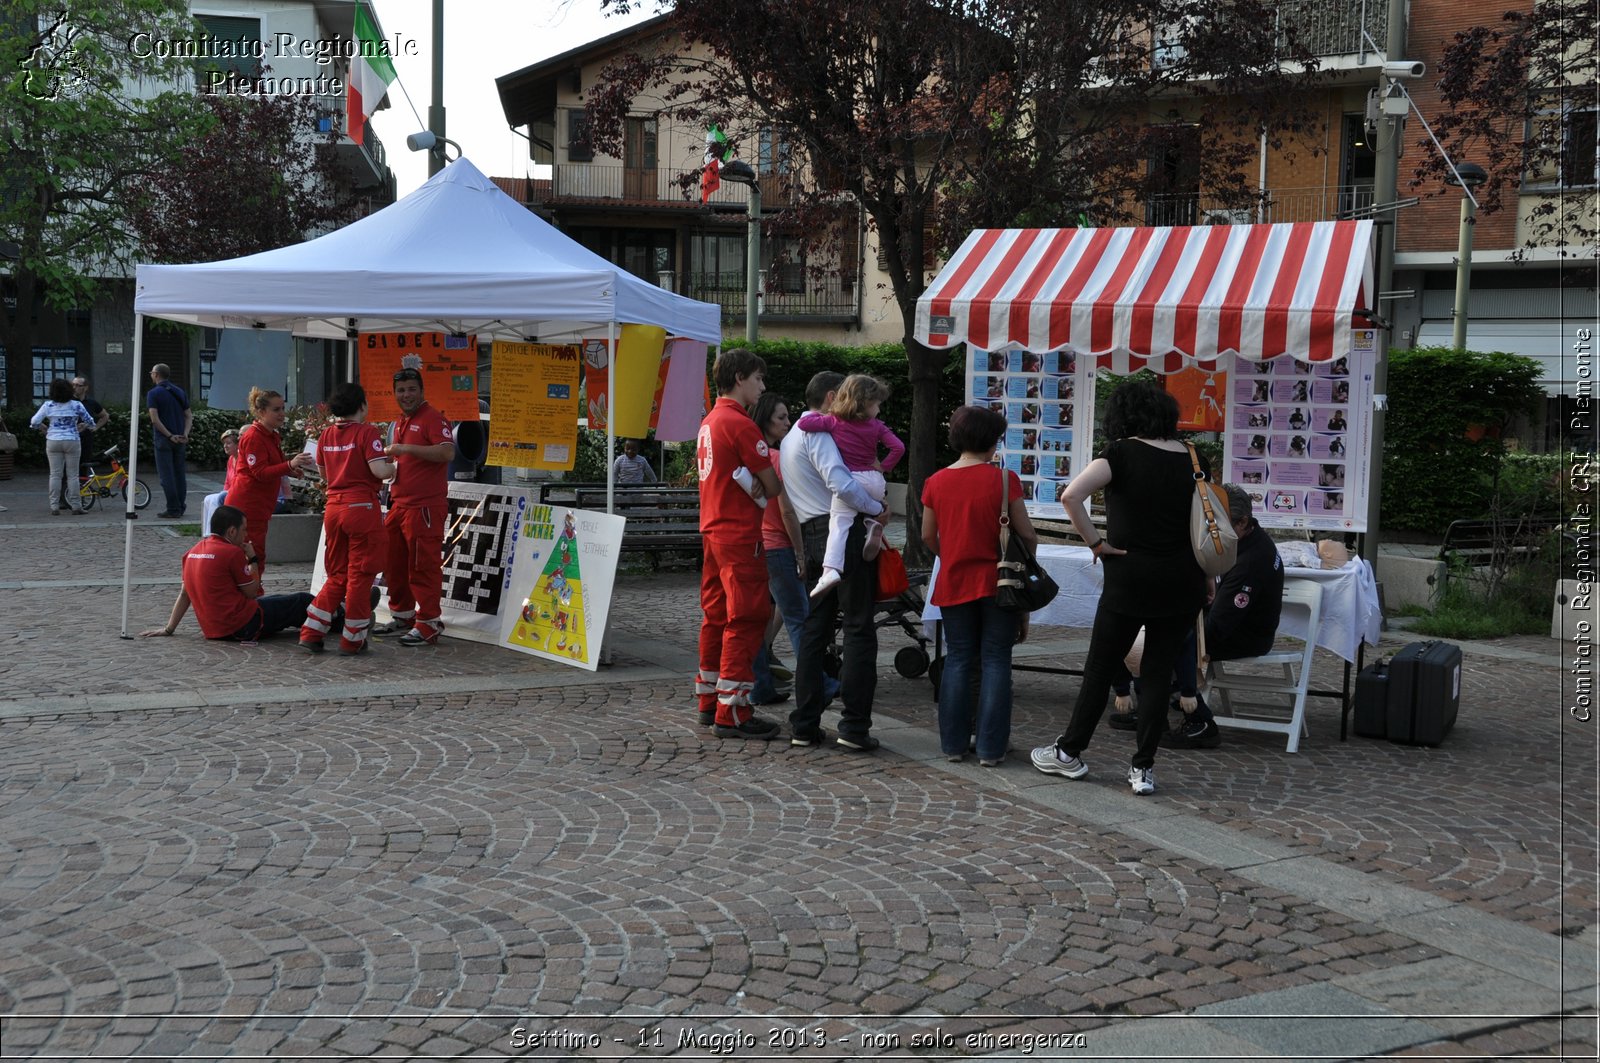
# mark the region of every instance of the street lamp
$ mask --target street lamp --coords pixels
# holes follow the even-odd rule
[[[720,170],[721,180],[747,185],[749,192],[747,252],[746,329],[746,341],[753,344],[758,338],[758,313],[761,195],[759,181],[755,172],[748,163],[736,160],[723,165]]]
[[[1462,163],[1446,180],[1446,184],[1463,188],[1463,198],[1461,203],[1452,344],[1455,350],[1465,350],[1468,319],[1471,261],[1477,202],[1473,191],[1485,182],[1488,175],[1483,168],[1471,163]]]
[[[438,172],[442,165],[454,160],[448,157],[446,146],[456,149],[456,160],[462,156],[462,149],[457,142],[429,131],[425,130],[407,136],[406,145],[410,151],[424,151],[430,153],[430,176]]]

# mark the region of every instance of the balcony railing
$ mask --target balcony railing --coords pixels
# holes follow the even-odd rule
[[[765,319],[793,318],[797,319],[853,321],[857,314],[854,284],[844,281],[835,273],[815,279],[807,273],[802,283],[789,279],[771,280],[771,271],[766,271],[769,278],[760,300],[760,316]],[[745,276],[741,273],[690,274],[686,294],[695,299],[720,305],[724,323],[744,320],[747,305]]]
[[[1386,46],[1388,0],[1347,0],[1331,3],[1326,0],[1283,0],[1278,7],[1279,27],[1294,26],[1301,44],[1318,57],[1356,54],[1364,49],[1371,52],[1372,44],[1362,45],[1361,32],[1362,26],[1380,49]]]
[[[1145,201],[1145,225],[1164,226],[1307,222],[1349,218],[1373,204],[1373,188],[1369,185],[1353,185],[1305,188],[1269,189],[1253,203],[1243,205],[1223,202],[1203,195],[1172,195],[1151,197]]]
[[[701,169],[667,168],[646,169],[615,164],[563,163],[554,166],[549,195],[551,200],[611,200],[633,204],[686,206],[700,204],[699,185]],[[764,210],[785,206],[790,202],[789,179],[778,175],[762,175],[761,186]],[[750,195],[746,186],[724,181],[708,202],[713,205],[745,207]],[[685,179],[691,181],[685,194]]]

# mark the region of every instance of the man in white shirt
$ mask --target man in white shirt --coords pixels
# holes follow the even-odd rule
[[[861,558],[865,534],[863,514],[886,524],[890,512],[887,504],[874,501],[848,471],[830,433],[791,431],[782,444],[781,463],[785,492],[800,520],[807,573],[819,573],[827,539],[830,507],[835,493],[859,512],[847,539],[846,561],[839,584],[812,601],[800,646],[796,648],[795,690],[796,705],[790,715],[792,745],[819,745],[824,739],[820,718],[827,703],[823,663],[836,626],[842,624],[844,635],[841,700],[843,704],[836,746],[846,751],[871,752],[880,744],[869,732],[876,677],[877,636],[874,624],[877,562]],[[845,375],[827,371],[815,375],[806,388],[805,399],[809,411],[827,411]]]
[[[640,455],[638,441],[626,438],[623,442],[623,454],[616,458],[614,462],[615,484],[631,484],[654,483],[657,478],[648,460]]]

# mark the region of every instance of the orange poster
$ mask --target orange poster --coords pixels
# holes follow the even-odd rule
[[[1177,400],[1179,407],[1179,428],[1188,431],[1222,431],[1225,425],[1223,408],[1226,402],[1227,374],[1222,371],[1211,371],[1190,367],[1168,375],[1166,379],[1166,389]]]
[[[451,421],[476,421],[479,417],[477,371],[478,360],[476,338],[429,332],[402,332],[398,333],[361,333],[358,341],[360,378],[367,394],[369,422],[392,422],[400,416],[393,398],[393,375],[404,367],[415,367],[422,373],[425,399]]]

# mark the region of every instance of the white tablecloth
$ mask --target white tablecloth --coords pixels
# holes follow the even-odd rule
[[[1313,580],[1322,586],[1323,594],[1316,644],[1353,663],[1362,641],[1374,646],[1379,642],[1381,617],[1375,581],[1370,567],[1361,558],[1354,558],[1337,570],[1285,567],[1286,577]],[[1037,550],[1040,563],[1060,587],[1060,593],[1046,608],[1031,615],[1034,624],[1086,628],[1092,625],[1103,583],[1103,568],[1093,563],[1093,553],[1081,546],[1044,545]],[[936,561],[929,583],[928,602],[921,614],[931,636],[934,622],[940,618],[940,609],[930,603],[939,568]],[[1297,611],[1286,612],[1279,626],[1280,633],[1304,638],[1304,622]]]

